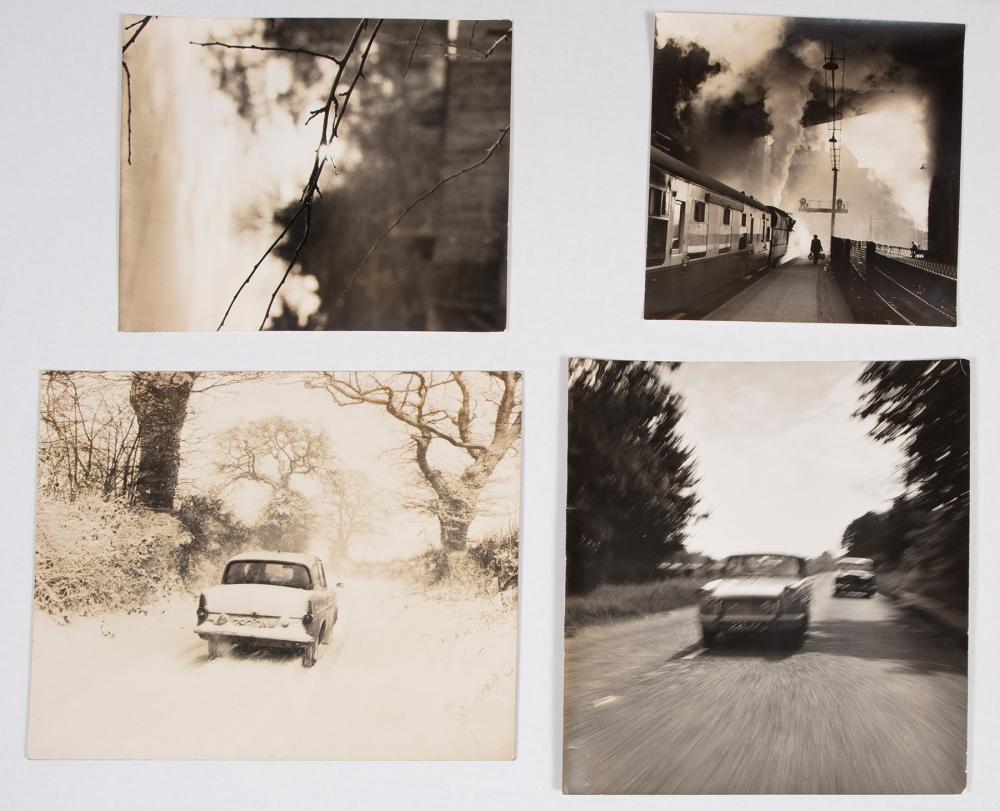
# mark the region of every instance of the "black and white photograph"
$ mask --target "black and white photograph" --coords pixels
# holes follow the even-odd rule
[[[28,756],[35,759],[508,760],[514,756],[518,594],[522,382],[518,372],[268,373],[50,371],[41,380]]]
[[[955,327],[957,320],[959,207],[965,26],[961,24],[670,12],[655,15],[644,309],[646,319],[700,319],[724,321],[856,323]]]
[[[194,18],[132,15],[122,18],[121,94],[119,329],[123,331],[307,330],[503,331],[507,313],[507,249],[512,29],[510,21],[487,20],[267,18]]]
[[[970,486],[970,363],[959,359],[887,362],[667,363],[574,358],[569,364],[563,787],[570,794],[922,794],[960,794],[966,789],[968,682]]]

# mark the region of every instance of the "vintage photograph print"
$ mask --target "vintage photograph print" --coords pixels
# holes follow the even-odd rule
[[[563,786],[570,794],[956,794],[966,787],[970,444],[970,366],[965,360],[783,363],[663,363],[576,359],[569,366],[568,474]]]
[[[506,327],[508,198],[512,30],[510,21],[478,20],[286,19],[179,18],[135,15],[122,17],[119,326],[122,331],[323,330],[497,331]]]
[[[964,39],[965,25],[690,13],[660,13],[655,16],[645,290],[645,318],[955,326],[957,317],[957,268]]]
[[[28,756],[49,759],[504,760],[514,758],[522,383],[518,372],[280,373],[142,372],[45,372],[41,379],[35,576]]]

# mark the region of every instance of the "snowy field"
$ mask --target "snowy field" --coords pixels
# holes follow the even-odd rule
[[[514,754],[516,674],[516,599],[450,597],[395,580],[357,578],[344,581],[339,624],[314,669],[304,669],[296,653],[260,650],[209,661],[206,644],[193,633],[195,598],[159,602],[149,613],[74,619],[70,625],[58,625],[49,615],[36,610],[33,630],[32,677],[28,756],[34,758],[162,759],[427,760],[510,759]]]

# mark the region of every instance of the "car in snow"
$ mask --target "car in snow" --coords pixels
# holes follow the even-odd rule
[[[242,553],[230,559],[224,567],[221,583],[206,590],[199,597],[195,633],[208,642],[210,658],[220,655],[227,646],[244,645],[297,648],[301,650],[303,667],[312,667],[316,662],[320,645],[328,643],[339,613],[337,592],[328,585],[322,561],[312,554],[263,552]]]
[[[804,558],[783,554],[741,554],[727,557],[723,562],[718,578],[705,584],[698,591],[698,613],[704,645],[709,648],[720,634],[733,634],[770,632],[780,634],[797,645],[803,642],[809,626],[812,585]]]
[[[872,559],[857,557],[843,557],[837,563],[837,572],[835,576],[833,596],[838,597],[850,593],[860,593],[871,599],[877,589],[874,563]]]

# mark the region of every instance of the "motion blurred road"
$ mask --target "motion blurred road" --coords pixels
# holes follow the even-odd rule
[[[750,638],[721,641],[709,651],[700,646],[696,609],[689,608],[618,624],[585,629],[566,641],[566,684],[564,786],[571,793],[613,794],[844,793],[959,793],[965,788],[967,679],[965,649],[932,626],[903,612],[884,596],[832,598],[832,574],[815,577],[811,631],[803,648],[795,651],[776,642]]]

